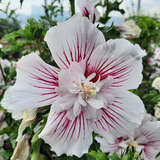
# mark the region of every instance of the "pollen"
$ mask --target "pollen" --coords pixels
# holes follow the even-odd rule
[[[92,82],[91,82],[86,85],[85,85],[83,81],[81,84],[82,87],[81,92],[85,94],[87,96],[95,96],[97,93],[96,88]]]
[[[129,146],[133,147],[135,150],[138,146],[138,145],[136,141],[131,141],[133,142],[130,142]]]

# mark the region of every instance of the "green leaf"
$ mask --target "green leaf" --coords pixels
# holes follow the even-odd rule
[[[40,158],[40,146],[42,141],[43,140],[39,139],[38,135],[39,135],[43,128],[40,128],[35,134],[33,137],[31,141],[32,147],[32,151],[31,160],[39,160]]]
[[[0,152],[0,157],[3,157],[5,160],[9,160],[10,156],[11,158],[12,152],[7,150],[8,151],[3,152]]]
[[[97,151],[92,151],[87,154],[89,155],[95,159],[96,160],[109,160],[106,154],[100,151],[95,152]]]
[[[121,160],[117,154],[115,153],[109,157],[111,160]]]

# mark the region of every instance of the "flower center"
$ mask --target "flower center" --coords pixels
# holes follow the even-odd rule
[[[133,141],[130,142],[129,145],[130,146],[134,148],[135,150],[138,146],[137,142],[133,140]]]
[[[144,146],[139,144],[135,141],[134,140],[130,142],[129,146],[133,147],[137,153],[140,153],[144,148]]]
[[[81,87],[81,91],[84,95],[88,97],[89,96],[95,96],[97,94],[97,90],[95,84],[91,82],[89,82],[89,83],[85,85],[85,84],[83,81],[81,84],[82,89]]]
[[[137,153],[140,153],[144,148],[144,146],[137,143],[137,141],[132,138],[127,138],[127,139],[122,141],[119,145],[121,148],[126,149],[129,145],[129,147],[133,147]]]

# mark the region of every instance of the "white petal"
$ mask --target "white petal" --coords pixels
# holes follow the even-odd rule
[[[90,56],[93,52],[93,51],[97,46],[105,41],[104,38],[103,34],[85,17],[80,17],[82,16],[75,15],[68,20],[62,23],[58,24],[58,26],[50,28],[45,37],[45,41],[46,41],[50,49],[54,59],[60,68],[65,68],[69,66],[71,61],[76,61],[78,62],[86,57],[90,57]]]
[[[73,108],[73,113],[76,118],[80,113],[81,111],[81,107],[78,101],[76,101]]]
[[[89,106],[87,106],[83,109],[85,109],[85,114],[87,119],[93,122],[97,121],[98,119],[99,110],[96,109],[88,105]]]
[[[55,101],[52,105],[52,107],[53,107],[55,112],[57,113],[70,109],[74,104],[76,99],[77,98],[72,95],[68,95],[70,94],[63,96],[58,96]]]
[[[69,111],[62,112],[58,114],[54,113],[52,109],[51,109],[47,123],[44,129],[40,134],[39,137],[41,138],[47,143],[51,146],[51,150],[55,151],[58,156],[62,154],[73,155],[80,157],[85,153],[87,153],[90,145],[91,145],[92,141],[92,130],[88,122],[85,118],[85,117],[82,111],[78,117],[72,119],[69,114]]]
[[[60,90],[61,94],[67,94],[71,93],[76,94],[80,92],[81,82],[81,81],[85,79],[84,75],[85,71],[85,68],[81,65],[84,65],[82,60],[80,63],[74,62],[72,62],[69,69],[62,69],[58,75],[58,81],[59,87],[58,85],[58,90]],[[69,93],[64,93],[67,92]]]
[[[150,147],[149,147],[144,151],[146,152],[142,152],[142,158],[144,158],[144,160],[160,160],[159,156],[157,159],[156,156],[159,152],[159,150],[155,150],[154,148]]]
[[[55,98],[56,96],[57,98],[57,92],[56,94],[55,89],[58,85],[58,81],[57,83],[58,77],[57,79],[59,70],[47,64],[43,61],[41,59],[38,55],[33,53],[28,55],[21,58],[17,64],[17,76],[16,83],[6,91],[3,99],[1,103],[4,108],[11,110],[20,110],[22,111],[26,109],[39,107],[48,105],[53,103]]]
[[[103,80],[98,83],[96,82],[99,89],[100,91],[101,88],[105,88],[106,89],[112,86],[113,82],[114,82],[114,78],[110,76],[108,77],[107,78]]]
[[[128,89],[133,89],[138,87],[142,80],[142,57],[144,52],[138,45],[134,45],[132,44],[128,41],[124,39],[117,39],[115,40],[110,40],[106,43],[105,43],[98,47],[97,48],[94,52],[91,57],[89,66],[88,67],[88,73],[93,73],[93,72],[97,73],[97,76],[100,76],[101,80],[105,79],[110,76],[114,78],[114,83],[111,85],[114,87],[122,87]]]
[[[87,103],[92,107],[96,109],[99,109],[104,107],[104,103],[101,99],[95,98],[89,98],[88,100],[87,98]]]
[[[134,137],[135,137],[138,144],[140,144],[144,145],[144,148],[143,153],[142,151],[145,160],[155,159],[155,156],[159,153],[160,149],[160,122],[158,121],[152,122],[154,121],[147,121],[147,122],[142,124],[139,128],[135,130],[135,134]]]
[[[124,91],[116,89],[117,90],[112,91],[112,92],[114,96],[114,100],[112,104],[110,104],[104,108],[100,109],[102,110],[101,117],[95,124],[95,132],[97,132],[101,135],[108,135],[110,131],[115,137],[119,137],[119,135],[127,135],[133,133],[134,129],[138,127],[141,123],[144,117],[145,111],[145,109],[143,103],[138,96],[135,95],[127,91]]]
[[[116,152],[119,152],[120,148],[119,149],[119,144],[120,140],[118,141],[116,141],[112,135],[107,135],[107,136],[103,138],[98,137],[94,138],[96,139],[99,144],[100,142],[100,148],[103,152],[107,153],[112,154]]]
[[[21,111],[14,110],[10,110],[10,109],[6,111],[10,112],[12,114],[12,118],[16,120],[19,120],[23,118],[24,111],[19,110]]]
[[[78,101],[80,105],[85,106],[88,104],[86,102],[83,98],[83,92],[81,95],[81,92],[78,96]]]

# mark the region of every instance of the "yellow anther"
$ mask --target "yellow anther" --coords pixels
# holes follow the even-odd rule
[[[90,83],[86,85],[84,85],[83,81],[81,85],[82,86],[81,93],[82,91],[85,95],[89,96],[92,95],[90,96],[95,96],[96,94],[96,88],[92,85],[94,84]]]
[[[91,93],[92,96],[96,96],[97,93],[96,90],[92,90]]]
[[[137,142],[135,141],[131,141],[133,142],[130,142],[129,146],[130,144],[130,146],[135,148],[135,150],[138,146]]]

